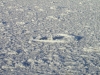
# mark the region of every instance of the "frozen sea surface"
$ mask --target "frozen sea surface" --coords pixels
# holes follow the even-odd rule
[[[100,0],[0,0],[0,75],[100,75]]]

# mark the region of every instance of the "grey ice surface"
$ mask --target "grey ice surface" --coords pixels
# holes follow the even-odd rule
[[[100,75],[100,0],[0,0],[0,75]]]

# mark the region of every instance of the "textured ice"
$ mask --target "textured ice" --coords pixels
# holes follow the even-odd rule
[[[0,75],[100,75],[100,1],[98,0],[55,0],[57,1],[51,0],[0,0]]]

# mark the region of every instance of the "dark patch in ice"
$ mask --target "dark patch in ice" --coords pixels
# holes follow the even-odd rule
[[[56,73],[56,71],[54,70],[51,72]]]
[[[56,71],[58,70],[52,70],[52,73],[54,73],[54,75],[61,75]]]
[[[14,61],[13,63],[12,61],[12,65],[14,68],[16,63]]]
[[[0,51],[1,50],[4,48],[0,47]]]
[[[34,32],[37,32],[37,30],[34,30]]]
[[[25,33],[26,31],[27,30],[22,30],[22,33]]]
[[[96,66],[99,64],[98,60],[93,60],[92,58],[91,62]]]
[[[24,61],[22,64],[27,67],[31,65],[31,63],[27,61]]]
[[[33,39],[36,39],[36,37],[33,37]]]
[[[0,59],[1,59],[5,57],[5,54],[3,53],[4,54],[0,54]]]
[[[27,24],[29,24],[29,22],[24,23]]]
[[[64,38],[64,36],[57,36],[53,37],[53,40],[60,40]]]
[[[65,57],[60,55],[59,54],[60,60],[61,62],[65,62]]]
[[[67,7],[59,6],[58,5],[57,9],[61,9],[60,10],[65,8]]]
[[[84,38],[82,37],[84,36],[82,36],[71,34],[71,35],[75,37],[75,40],[79,41]]]
[[[20,49],[19,49],[16,51],[18,54],[23,52],[22,51],[21,49]]]
[[[78,42],[79,41],[84,37],[80,36],[75,36],[75,38]]]
[[[7,22],[5,21],[3,21],[2,24],[7,25]]]
[[[88,67],[85,68],[86,72],[87,73],[88,73],[89,69]]]
[[[45,62],[43,63],[47,63],[48,59],[41,59]]]
[[[89,70],[89,66],[90,66],[86,59],[84,58],[83,57],[84,63],[84,64],[86,72],[90,71]]]
[[[5,35],[7,33],[2,33],[2,35]]]
[[[38,62],[34,62],[37,67],[39,63]]]
[[[60,19],[60,16],[56,17],[59,19]]]
[[[40,38],[40,40],[47,40],[47,39],[46,35],[45,37]]]

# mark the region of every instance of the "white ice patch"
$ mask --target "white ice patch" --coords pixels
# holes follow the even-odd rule
[[[100,47],[90,47],[86,48],[83,48],[83,51],[88,52],[100,52]]]
[[[45,11],[43,9],[38,6],[33,7],[39,11]]]
[[[58,49],[63,50],[67,48],[65,47],[62,47]]]
[[[50,9],[55,10],[57,9],[55,8],[57,7],[53,6],[51,7],[50,8]]]
[[[16,62],[15,67],[15,68],[20,67],[21,68],[25,68],[25,66],[24,66],[20,63],[17,64]]]
[[[57,20],[57,18],[53,16],[47,16],[46,19],[50,19]]]
[[[18,9],[16,9],[16,11],[20,11],[23,12],[25,10],[20,8]]]
[[[35,13],[31,12],[28,12],[29,15],[33,15]]]
[[[64,36],[66,38],[72,38],[72,36],[67,34],[58,34],[56,35]]]
[[[0,3],[0,6],[4,6],[4,4],[2,3]]]
[[[34,22],[34,19],[30,20],[33,22]]]
[[[11,69],[15,67],[6,66],[2,66],[2,69]]]
[[[17,25],[21,25],[25,24],[25,22],[16,22]]]
[[[39,9],[39,6],[34,6],[34,8]]]
[[[82,2],[79,2],[80,5],[82,5]]]
[[[34,60],[30,58],[29,60],[28,58],[28,62],[34,62]]]
[[[45,42],[54,43],[65,43],[65,41],[63,40],[40,40],[34,39],[33,41],[41,42]]]
[[[68,14],[64,13],[61,13],[61,16],[66,16]]]
[[[43,42],[56,43],[68,43],[74,40],[74,37],[70,35],[66,34],[55,34],[57,35],[53,37],[52,35],[49,37],[45,37],[37,36],[35,40],[34,38],[33,41],[39,42]]]
[[[7,53],[10,55],[17,54],[15,51],[11,51]]]
[[[44,10],[40,8],[41,9],[37,9],[40,11],[44,11]]]
[[[72,10],[66,9],[65,12],[68,13],[73,13],[78,12],[76,10]]]
[[[14,8],[11,6],[6,7],[9,9],[10,9]]]
[[[0,26],[0,31],[4,31],[5,30],[4,27],[2,27]],[[0,24],[1,25],[1,24]]]

